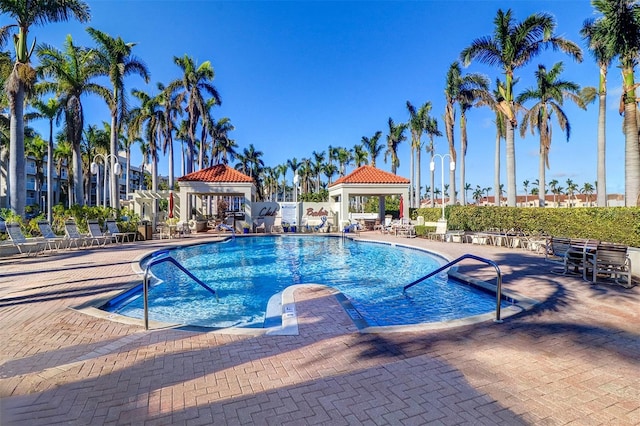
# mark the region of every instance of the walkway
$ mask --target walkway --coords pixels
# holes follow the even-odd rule
[[[425,247],[453,258],[468,251],[498,262],[504,274],[504,287],[544,302],[533,310],[499,324],[490,322],[448,330],[361,335],[333,296],[315,286],[296,291],[299,336],[260,336],[158,329],[146,332],[136,324],[124,324],[98,318],[70,309],[111,295],[139,280],[129,262],[152,250],[167,245],[168,241],[150,241],[86,250],[75,250],[38,258],[0,258],[0,425],[189,424],[341,425],[506,424],[640,425],[640,288],[591,286],[578,278],[549,273],[550,265],[540,256],[520,250],[396,238],[365,232],[360,238],[375,237]],[[461,268],[476,276],[491,276],[492,269],[469,260]],[[194,242],[195,238],[171,241]]]

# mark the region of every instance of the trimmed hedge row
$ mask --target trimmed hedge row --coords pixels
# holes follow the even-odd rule
[[[449,229],[480,232],[490,229],[517,230],[530,234],[542,234],[572,238],[588,238],[640,247],[640,208],[634,207],[623,207],[601,208],[596,207],[582,208],[525,208],[478,206],[446,206],[445,211]],[[440,218],[442,214],[440,208],[422,208],[411,211],[411,217],[423,216],[426,221],[434,221]]]

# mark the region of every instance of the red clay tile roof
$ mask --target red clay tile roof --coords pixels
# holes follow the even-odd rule
[[[179,178],[178,181],[194,181],[215,183],[220,182],[253,182],[254,180],[250,177],[226,165],[220,164],[201,170],[189,174]]]
[[[376,168],[368,165],[365,165],[358,168],[349,174],[340,178],[334,182],[331,186],[343,183],[354,184],[409,184],[410,180]]]

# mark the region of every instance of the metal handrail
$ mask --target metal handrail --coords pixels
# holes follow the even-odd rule
[[[216,226],[216,227],[218,230],[223,229],[225,229],[232,232],[232,238],[235,239],[235,229],[232,227],[224,223],[221,223]]]
[[[148,273],[151,267],[157,264],[165,262],[169,262],[173,264],[198,284],[216,296],[216,298],[219,302],[218,294],[213,289],[203,282],[180,264],[179,262],[169,255],[169,250],[161,250],[163,251],[156,252],[146,266],[143,282],[143,292],[144,314],[144,322],[145,330],[149,330],[148,321]],[[166,256],[161,258],[160,256]]]
[[[409,284],[404,286],[403,291],[404,292],[411,287],[447,269],[465,259],[473,259],[490,265],[495,268],[497,275],[496,294],[497,298],[496,307],[496,317],[495,322],[500,323],[502,322],[501,317],[501,312],[500,312],[502,296],[501,290],[502,282],[502,275],[499,267],[494,261],[470,254],[465,254],[441,267],[421,278]]]

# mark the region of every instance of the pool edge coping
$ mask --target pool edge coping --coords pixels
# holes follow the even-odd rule
[[[209,327],[153,321],[149,322],[150,330],[169,329],[198,332],[209,332],[239,335],[261,335],[282,336],[299,334],[296,304],[294,294],[297,289],[310,286],[324,288],[334,296],[359,332],[364,334],[375,333],[414,332],[432,330],[444,330],[491,321],[495,316],[495,310],[491,312],[458,319],[416,324],[383,326],[371,326],[358,312],[346,296],[338,290],[325,284],[306,283],[290,285],[281,291],[281,323],[277,326],[266,328],[220,327]],[[69,308],[96,317],[126,324],[144,326],[144,320],[117,314],[100,309],[106,302],[131,289],[135,285],[112,296],[105,296],[96,301]],[[540,302],[534,299],[523,296],[514,291],[502,289],[502,296],[517,302],[501,309],[500,319],[502,320],[529,310]],[[455,265],[448,271],[448,275],[473,286],[495,293],[496,286],[484,281],[457,272]],[[420,247],[402,243],[360,238],[348,236],[351,240],[395,246],[423,251],[449,261],[448,256],[436,251],[426,250]],[[141,261],[159,250],[151,250],[139,255],[131,261],[132,271],[141,277],[145,272],[140,266]],[[207,243],[201,242],[192,244],[168,246],[161,250],[166,250]],[[224,241],[231,237],[219,241]]]

